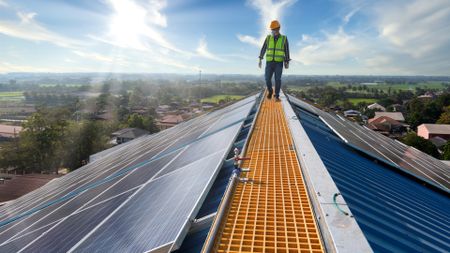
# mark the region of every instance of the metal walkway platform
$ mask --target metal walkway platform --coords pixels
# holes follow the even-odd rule
[[[252,159],[243,163],[241,167],[252,169],[247,173],[243,173],[242,177],[247,177],[254,180],[254,183],[240,183],[237,187],[222,227],[221,232],[214,248],[216,252],[323,252],[323,246],[302,175],[296,153],[293,147],[292,137],[283,110],[282,103],[273,100],[264,99],[261,106],[248,146],[245,156]]]

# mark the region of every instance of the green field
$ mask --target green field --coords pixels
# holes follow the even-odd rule
[[[416,84],[390,84],[382,83],[371,85],[366,85],[367,88],[370,89],[374,88],[380,90],[382,90],[387,93],[389,89],[398,91],[402,90],[403,91],[411,90],[410,91],[414,92],[417,87],[424,89],[435,89],[440,90],[446,88],[441,82],[423,82]],[[315,86],[292,86],[292,85],[288,88],[295,91],[305,91]],[[328,82],[326,86],[330,86],[335,88],[346,87],[348,86],[339,82]],[[368,93],[368,91],[361,90],[357,90],[353,91],[352,89],[347,89],[346,92],[353,93]],[[357,87],[360,85],[353,85],[353,87]]]
[[[0,101],[20,101],[24,99],[23,92],[21,91],[17,92],[0,92]]]
[[[371,104],[377,102],[377,99],[373,98],[349,98],[348,101],[355,105],[357,105],[359,103],[364,102],[368,104]]]
[[[217,95],[213,96],[201,99],[201,102],[212,103],[219,103],[220,100],[226,100],[227,98],[231,100],[237,100],[242,98],[245,96],[237,95]]]
[[[39,87],[55,87],[59,85],[61,86],[72,87],[80,87],[84,85],[81,84],[40,84]]]

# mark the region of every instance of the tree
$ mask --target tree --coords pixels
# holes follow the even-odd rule
[[[145,129],[144,120],[143,116],[142,116],[138,114],[134,113],[130,115],[129,116],[127,122],[128,127],[135,128]]]
[[[91,121],[86,120],[79,122],[70,120],[71,114],[70,110],[63,108],[40,108],[37,112],[28,118],[26,123],[23,125],[24,129],[20,134],[18,140],[14,142],[2,145],[0,152],[0,166],[4,168],[10,167],[27,172],[57,171],[59,168],[65,167],[73,170],[81,166],[87,162],[89,156],[108,147],[108,141],[110,133],[118,127],[111,122]]]
[[[439,153],[436,147],[431,141],[427,140],[422,137],[418,136],[413,132],[411,132],[401,139],[401,141],[407,145],[414,147],[436,158],[439,158]]]
[[[344,110],[355,109],[355,105],[348,100],[349,99],[345,99],[343,100],[341,105]]]
[[[450,141],[448,141],[443,147],[443,152],[442,159],[445,160],[450,160]]]
[[[425,102],[421,100],[416,98],[409,101],[407,108],[407,122],[410,124],[411,128],[415,128],[419,125],[423,123],[435,123],[439,118],[442,112],[442,103],[437,100],[435,101]]]
[[[140,115],[135,113],[134,113],[129,116],[127,123],[127,127],[138,128],[146,130],[150,132],[151,133],[157,132],[158,130],[153,117],[149,115],[145,116]]]
[[[109,101],[110,95],[109,93],[103,93],[98,96],[96,100],[96,113],[100,113],[104,111],[105,110],[107,106]]]
[[[59,155],[64,158],[63,166],[72,170],[76,169],[87,163],[89,160],[90,155],[101,151],[109,147],[107,143],[110,135],[104,130],[106,130],[103,122],[99,121],[84,121],[79,124],[71,124],[70,131],[64,143],[65,144]]]
[[[436,123],[441,124],[450,124],[450,106],[446,106],[448,107],[445,107],[444,111],[440,116]]]
[[[56,151],[60,150],[64,139],[67,133],[68,123],[71,114],[67,109],[63,108],[50,109],[46,108],[40,108],[38,111],[28,118],[27,122],[23,124],[24,130],[19,134],[20,139],[17,148],[21,156],[22,161],[14,166],[27,171],[57,171],[61,164],[61,157],[55,157]]]
[[[142,107],[146,107],[148,104],[147,98],[144,95],[141,89],[137,87],[135,88],[134,88],[129,97],[129,106],[132,108]]]

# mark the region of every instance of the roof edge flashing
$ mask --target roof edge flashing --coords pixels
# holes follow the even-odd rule
[[[292,134],[294,145],[308,191],[321,232],[325,247],[328,252],[373,252],[365,236],[353,216],[345,201],[341,196],[335,205],[334,201],[335,195],[340,193],[337,187],[303,127],[297,117],[284,92],[281,93],[283,109],[290,130]],[[345,216],[342,211],[350,214]],[[341,209],[340,211],[337,206]]]

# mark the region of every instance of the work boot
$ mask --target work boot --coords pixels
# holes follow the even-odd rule
[[[267,95],[267,98],[270,99],[272,98],[272,93],[270,90]]]

